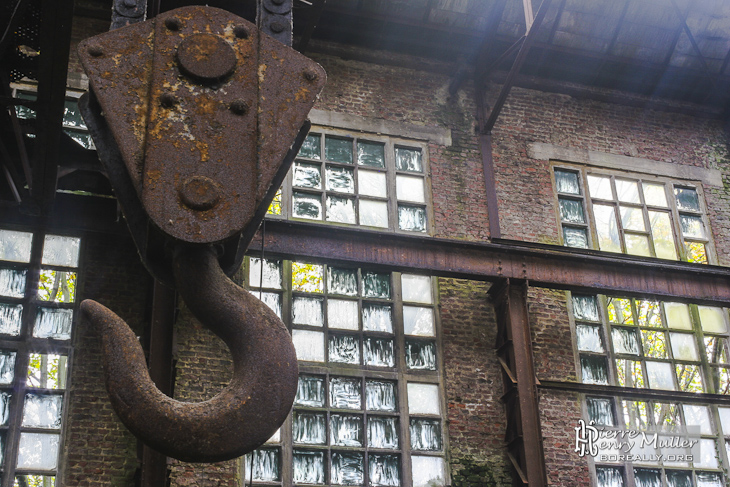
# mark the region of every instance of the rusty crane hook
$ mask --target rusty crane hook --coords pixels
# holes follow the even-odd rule
[[[168,397],[158,390],[150,378],[142,349],[136,337],[123,320],[107,308],[91,300],[81,303],[82,316],[100,329],[102,337],[105,377],[113,406],[122,421],[135,435],[160,452],[183,461],[212,462],[238,457],[263,444],[277,429],[289,413],[296,391],[298,370],[295,352],[287,330],[279,318],[266,305],[228,279],[220,268],[215,251],[211,248],[194,248],[178,247],[173,258],[173,270],[178,291],[194,315],[204,318],[206,326],[223,340],[231,351],[234,369],[233,377],[228,386],[211,400],[198,403],[184,403]]]
[[[182,403],[163,394],[150,380],[141,346],[123,319],[100,304],[86,299],[81,305],[82,317],[101,331],[106,383],[113,407],[124,424],[144,442],[164,454],[184,461],[211,462],[239,457],[264,443],[286,419],[295,398],[298,370],[293,344],[284,324],[267,306],[227,278],[240,266],[244,253],[310,127],[306,118],[327,78],[322,67],[258,30],[255,25],[220,9],[196,6],[168,11],[149,20],[81,41],[78,52],[95,96],[82,97],[80,107],[143,261],[154,278],[176,288],[194,315],[224,341],[233,355],[233,378],[223,392],[202,403]]]

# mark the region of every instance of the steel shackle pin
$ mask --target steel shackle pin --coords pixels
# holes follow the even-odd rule
[[[171,398],[159,391],[150,378],[142,348],[129,326],[111,310],[92,300],[81,302],[81,317],[97,329],[102,339],[105,382],[114,409],[126,427],[146,444],[166,455],[183,461],[212,462],[233,459],[253,450],[270,438],[285,420],[291,409],[295,397],[298,378],[298,368],[295,350],[286,327],[268,306],[231,281],[222,271],[212,246],[192,246],[178,245],[173,255],[173,269],[177,290],[194,316],[206,327],[222,339],[231,352],[233,361],[233,376],[228,386],[210,400],[197,403],[182,402]]]

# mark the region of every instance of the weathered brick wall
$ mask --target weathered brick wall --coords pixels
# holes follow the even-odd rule
[[[542,390],[539,395],[539,407],[548,484],[563,487],[584,487],[590,485],[587,457],[581,458],[574,452],[575,442],[575,428],[581,418],[580,400],[577,394],[558,391],[550,391]]]
[[[134,477],[137,466],[137,441],[119,421],[110,404],[104,384],[101,357],[101,342],[99,334],[84,322],[77,320],[70,380],[68,408],[66,421],[65,464],[61,465],[64,473],[62,485],[81,487],[101,486],[130,487],[134,485]],[[79,299],[94,299],[113,310],[129,324],[136,333],[142,334],[147,299],[150,287],[150,279],[140,260],[131,239],[118,236],[102,236],[94,234],[84,237],[84,251],[80,259],[83,272],[79,287]]]

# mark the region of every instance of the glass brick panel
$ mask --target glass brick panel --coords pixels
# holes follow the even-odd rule
[[[357,146],[357,150],[358,164],[362,166],[374,167],[381,168],[385,168],[384,144],[374,142],[358,141]]]
[[[401,280],[403,301],[410,302],[430,304],[433,301],[431,285],[431,278],[428,276],[424,276],[405,274],[401,274]]]
[[[406,340],[405,345],[405,351],[406,365],[408,369],[423,370],[436,370],[436,348],[435,343],[422,341]]]
[[[318,134],[309,134],[305,139],[299,151],[298,156],[313,159],[319,160],[321,157],[321,136]]]
[[[370,331],[393,333],[392,320],[392,312],[390,306],[386,306],[371,304],[363,304],[362,310],[363,330]]]
[[[350,164],[353,162],[353,145],[351,139],[341,138],[326,136],[325,139],[325,156],[328,161]]]
[[[395,147],[396,170],[414,172],[423,172],[423,169],[420,150]]]
[[[370,485],[374,487],[396,487],[401,485],[400,478],[400,463],[398,455],[389,455],[369,454],[369,475]]]
[[[50,301],[60,303],[71,303],[75,301],[76,293],[76,272],[59,271],[47,269],[40,270],[40,277],[38,289],[38,299],[42,301]]]
[[[436,487],[445,485],[444,463],[443,458],[437,457],[418,456],[414,455],[411,459],[412,463],[412,469],[413,487]]]
[[[692,330],[692,323],[690,318],[689,309],[687,305],[683,303],[664,302],[663,304],[667,321],[667,326],[670,328],[677,329]]]
[[[35,353],[30,353],[27,380],[27,386],[35,388],[56,389],[66,389],[66,374],[67,356]]]
[[[314,195],[295,191],[292,198],[293,204],[293,216],[296,218],[301,218],[318,220],[322,220],[322,204],[320,195]]]
[[[362,400],[360,379],[335,377],[330,379],[330,407],[338,409],[361,409]]]
[[[329,299],[327,302],[327,307],[328,327],[334,329],[340,329],[357,330],[359,327],[358,312],[358,305],[357,301]]]
[[[346,453],[342,452],[332,452],[331,483],[335,485],[362,485],[364,478],[364,463],[363,454],[351,452]]]
[[[598,487],[624,487],[624,481],[621,469],[612,467],[596,467],[596,472],[598,484]]]
[[[0,260],[25,263],[29,262],[33,237],[32,233],[7,230],[0,230]]]
[[[393,341],[389,339],[366,338],[364,341],[364,361],[365,365],[385,367],[394,367],[395,363]]]
[[[404,332],[406,335],[429,336],[435,336],[433,310],[429,308],[416,307],[403,305],[403,310]]]
[[[281,289],[282,275],[282,268],[281,261],[273,261],[265,259],[262,274],[261,259],[251,257],[249,260],[249,284],[252,289],[260,287],[266,288]]]
[[[613,327],[611,333],[614,350],[615,353],[624,354],[639,355],[640,351],[639,346],[639,341],[637,335],[636,330],[632,328]]]
[[[700,314],[700,320],[703,331],[714,333],[724,333],[727,331],[727,327],[725,319],[725,312],[722,308],[705,306],[698,306],[699,316]]]
[[[713,434],[712,424],[710,418],[710,412],[707,406],[697,405],[688,405],[686,404],[682,406],[684,413],[686,424],[688,426],[692,426],[696,427],[695,433],[699,432],[700,434],[707,435]]]
[[[701,468],[709,468],[714,469],[718,468],[717,451],[716,439],[700,439],[699,442],[700,452],[699,459],[694,457],[694,466]]]
[[[323,266],[319,265],[295,262],[292,262],[292,288],[294,291],[311,292],[315,292],[319,293],[323,292],[323,280],[324,276],[323,271]]]
[[[393,449],[397,449],[399,445],[398,424],[398,418],[391,417],[368,416],[368,446],[372,448]]]
[[[588,175],[587,178],[589,190],[591,197],[607,200],[612,200],[613,196],[611,188],[611,182],[609,177],[598,176],[592,175]]]
[[[576,248],[588,248],[588,240],[586,230],[582,228],[563,227],[563,237],[564,245],[569,247]]]
[[[425,208],[415,206],[399,205],[398,206],[398,213],[399,229],[410,231],[425,232],[426,230],[426,217]]]
[[[676,198],[677,208],[681,210],[700,212],[700,207],[698,195],[696,190],[689,188],[683,188],[675,187],[674,192]]]
[[[363,279],[363,283],[362,296],[367,297],[389,299],[391,295],[390,284],[390,274],[386,273],[364,272],[362,277]]]
[[[384,172],[370,171],[364,170],[358,170],[358,191],[360,195],[387,198],[386,173]]]
[[[615,181],[618,200],[622,202],[640,204],[641,202],[639,195],[638,183],[635,181],[631,181],[625,180],[617,179]]]
[[[581,200],[575,200],[563,198],[559,198],[560,217],[563,222],[576,223],[585,223],[585,218],[583,210],[583,204]]]
[[[668,487],[692,487],[692,481],[691,472],[682,471],[674,470],[666,470],[665,472],[667,480]]]
[[[388,211],[386,202],[361,199],[359,202],[359,212],[360,224],[366,226],[370,226],[382,228],[388,228]]]
[[[346,335],[339,336],[337,335],[330,335],[328,342],[328,353],[329,361],[336,363],[360,364],[360,345],[357,337]]]
[[[395,383],[376,380],[366,380],[366,409],[369,411],[396,411],[396,398]]]
[[[581,375],[583,383],[592,384],[608,384],[608,377],[606,357],[602,357],[586,355],[581,355],[580,359],[581,367]]]
[[[615,426],[615,422],[612,404],[612,400],[601,398],[586,398],[586,403],[589,421],[590,420],[594,421],[597,426]]]
[[[702,221],[701,217],[697,216],[687,215],[680,215],[680,224],[682,229],[682,233],[685,237],[694,238],[698,238],[702,239],[705,238],[705,234],[704,225]]]
[[[26,270],[0,269],[0,296],[3,296],[17,298],[21,298],[24,296],[26,284]]]
[[[650,388],[654,389],[675,390],[675,387],[673,378],[674,374],[670,363],[647,361],[645,364],[646,366],[648,382]]]
[[[71,337],[73,314],[73,309],[48,308],[38,307],[33,330],[33,336],[37,338],[47,338],[61,340],[69,340]]]
[[[333,196],[327,196],[327,221],[341,223],[354,224],[356,223],[355,210],[355,204],[354,199],[348,198],[344,198]]]
[[[699,357],[695,337],[693,334],[681,333],[670,333],[670,341],[674,358],[680,360],[699,361]]]
[[[18,453],[17,468],[22,469],[54,470],[57,466],[57,462],[59,442],[59,436],[55,434],[27,433],[21,433]]]
[[[668,212],[650,211],[648,213],[649,215],[650,225],[656,256],[656,257],[666,259],[677,260],[678,258],[673,235],[673,230]]]
[[[324,362],[324,334],[320,332],[294,329],[292,332],[292,339],[296,352],[298,360],[305,361]]]
[[[582,351],[597,352],[604,352],[603,340],[602,340],[600,332],[600,326],[578,324],[576,327],[576,339],[578,350]]]
[[[293,450],[293,479],[295,483],[310,484],[323,484],[325,480],[324,461],[324,453],[320,451],[315,452],[311,451]]]
[[[9,414],[9,407],[12,396],[9,392],[0,392],[0,426],[7,426],[8,422]],[[0,462],[2,457],[2,443],[0,440]],[[0,436],[0,439],[4,438]]]
[[[649,247],[649,240],[647,236],[641,235],[625,234],[626,252],[631,255],[635,255],[648,257],[652,255]]]
[[[13,336],[17,336],[20,334],[23,305],[17,304],[19,305],[4,304],[0,303],[0,334]]]
[[[425,203],[424,179],[420,177],[397,175],[396,178],[396,191],[397,199],[400,200],[410,201],[420,203]]]
[[[436,420],[421,418],[410,418],[410,426],[411,448],[415,450],[434,451],[439,451],[442,449],[441,428],[441,424],[440,420]]]
[[[408,409],[410,414],[440,414],[440,405],[438,389],[438,385],[432,384],[414,383],[410,382],[407,384],[408,404]]]
[[[328,292],[331,294],[336,294],[354,296],[358,294],[357,281],[357,271],[353,269],[343,269],[331,267],[328,267]]]
[[[609,205],[604,205],[594,204],[593,208],[596,228],[598,238],[598,242],[600,250],[614,252],[621,252],[621,247],[619,238],[619,234],[614,207]]]
[[[281,296],[277,293],[263,292],[253,291],[249,291],[252,295],[259,299],[265,304],[281,319]]]
[[[324,322],[323,315],[323,300],[320,298],[294,297],[292,300],[292,323],[295,324],[322,327]]]
[[[69,267],[78,267],[78,261],[80,242],[79,238],[51,235],[46,235],[45,238],[42,259],[42,264],[47,265],[53,265]]]
[[[266,482],[277,481],[281,480],[281,472],[279,456],[279,449],[259,449],[247,455],[244,461],[244,468],[248,470],[252,465],[252,472],[245,475],[246,480],[251,478],[255,481],[262,481]]]
[[[573,313],[576,320],[599,322],[598,305],[595,296],[574,295],[572,297]]]
[[[300,411],[294,411],[292,418],[292,442],[302,444],[313,444],[322,445],[326,444],[326,423],[325,414],[321,413],[304,412]]]
[[[327,166],[326,171],[326,189],[329,191],[333,191],[345,193],[354,193],[354,170],[351,168],[347,168],[332,166]]]
[[[642,183],[645,203],[650,206],[668,207],[664,184],[647,183]]]
[[[6,351],[0,351],[0,384],[5,385],[13,383],[15,366],[16,352]]]
[[[697,480],[697,487],[723,487],[722,477],[721,474],[713,472],[696,472]]]
[[[318,377],[300,376],[298,382],[297,392],[295,400],[295,405],[311,407],[324,407],[325,403],[324,379]]]
[[[580,186],[578,180],[578,172],[560,170],[556,169],[555,172],[556,186],[559,193],[579,195],[580,193]]]
[[[363,446],[362,416],[355,415],[337,414],[330,414],[330,444],[335,446],[358,447]]]
[[[655,469],[635,468],[634,471],[634,476],[636,487],[661,487],[661,472]]]
[[[26,394],[24,405],[22,423],[22,427],[30,427],[52,429],[61,429],[62,413],[63,395],[50,395]]]

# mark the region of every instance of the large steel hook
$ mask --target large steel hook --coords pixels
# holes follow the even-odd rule
[[[234,370],[232,379],[227,387],[212,399],[198,403],[185,403],[168,397],[158,390],[150,378],[142,349],[135,335],[121,318],[107,308],[91,300],[81,303],[83,317],[99,329],[102,336],[105,379],[113,406],[123,423],[141,440],[164,454],[184,461],[209,462],[225,460],[240,456],[263,444],[285,420],[295,397],[298,373],[296,354],[287,330],[281,321],[266,305],[228,279],[221,269],[213,247],[201,248],[178,247],[173,258],[173,269],[178,291],[193,314],[226,343],[232,354]]]

